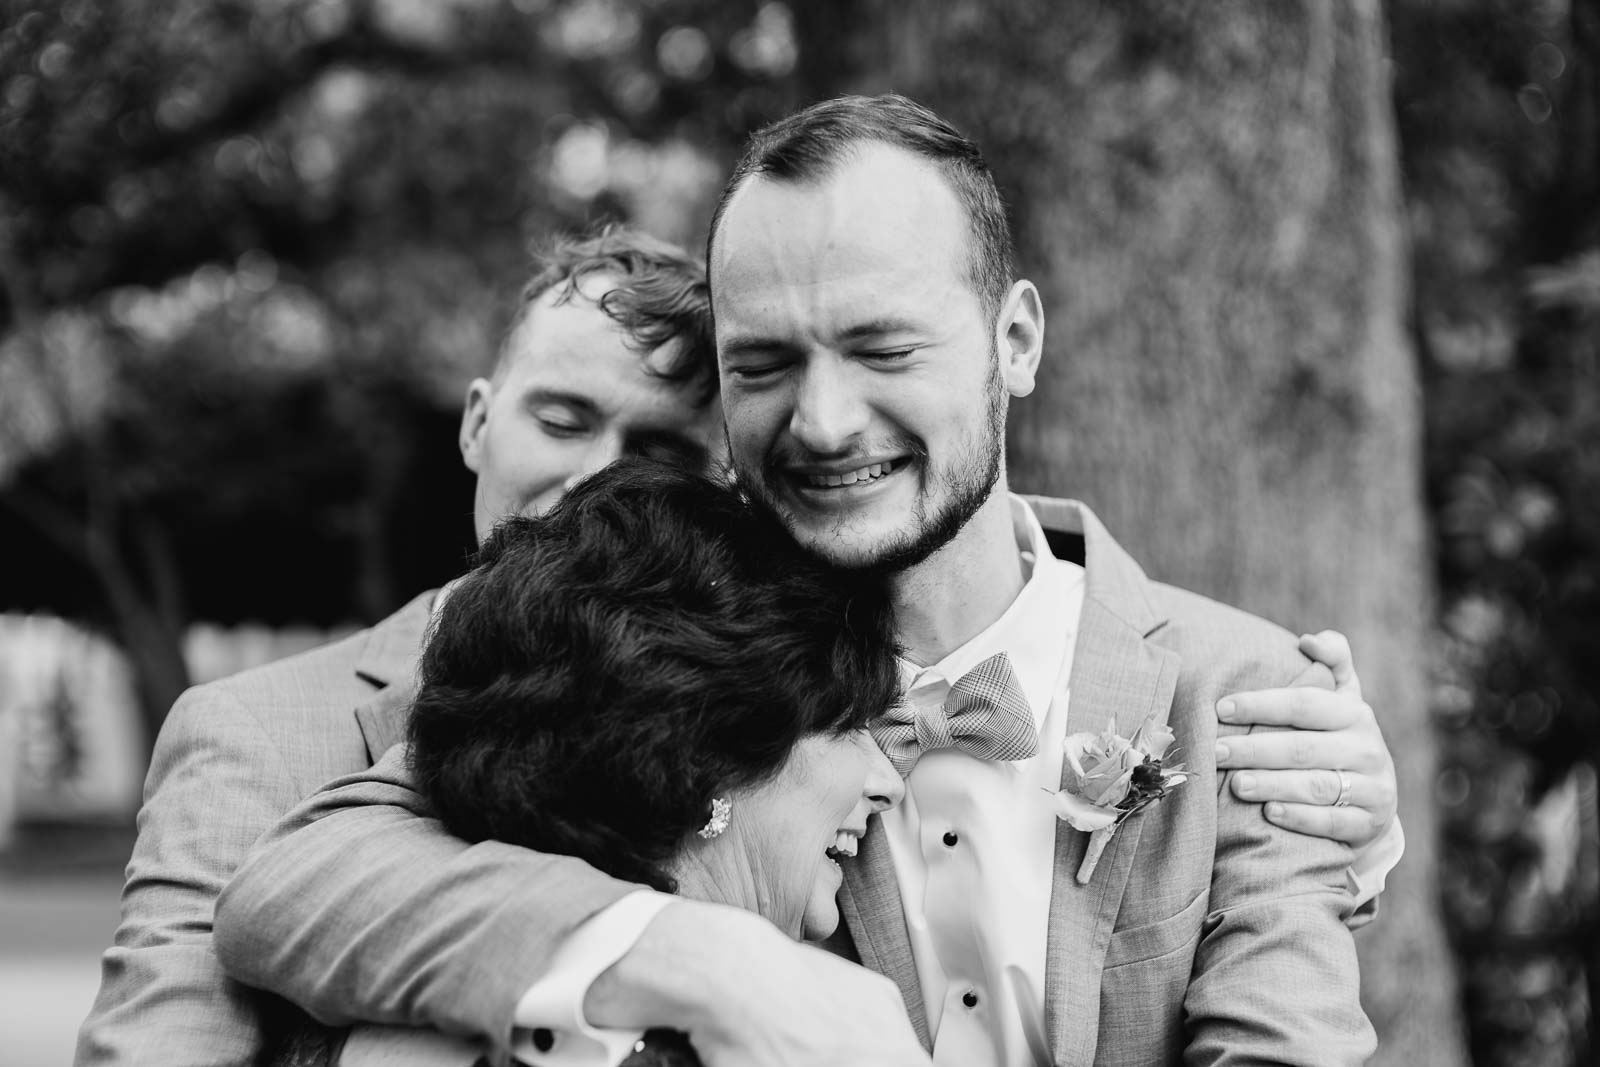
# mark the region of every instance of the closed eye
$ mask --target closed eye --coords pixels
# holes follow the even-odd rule
[[[583,435],[589,431],[589,423],[577,413],[564,406],[558,405],[547,405],[534,409],[531,413],[541,430],[553,437],[568,438]]]
[[[757,382],[771,378],[783,372],[790,364],[788,360],[746,364],[729,367],[729,374],[737,380],[747,382]]]
[[[539,422],[541,427],[548,435],[559,438],[571,438],[581,436],[586,432],[586,428],[550,420],[540,419]]]
[[[904,359],[919,351],[916,346],[900,348],[869,350],[857,352],[861,358],[885,362],[891,362]]]

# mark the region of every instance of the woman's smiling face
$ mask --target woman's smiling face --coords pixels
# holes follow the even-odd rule
[[[744,865],[751,874],[755,910],[791,935],[814,941],[831,935],[840,921],[835,899],[843,872],[830,852],[853,857],[870,815],[896,805],[903,795],[903,782],[865,729],[841,734],[814,734],[802,739],[772,779],[735,794],[731,819],[733,831],[706,844],[739,851],[728,859]]]

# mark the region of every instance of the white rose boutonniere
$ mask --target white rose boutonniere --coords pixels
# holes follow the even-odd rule
[[[1170,729],[1148,717],[1128,740],[1116,734],[1113,720],[1102,733],[1081,732],[1069,735],[1063,740],[1066,784],[1064,789],[1053,793],[1057,816],[1075,829],[1090,833],[1089,845],[1076,877],[1080,884],[1088,884],[1107,844],[1123,821],[1166,796],[1169,791],[1191,778],[1181,764],[1163,765],[1163,760],[1175,737]]]

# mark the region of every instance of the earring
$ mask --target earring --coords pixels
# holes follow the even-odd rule
[[[697,834],[700,838],[709,840],[718,836],[726,830],[729,824],[731,809],[731,800],[725,797],[716,797],[711,800],[711,815],[705,826],[698,830]]]

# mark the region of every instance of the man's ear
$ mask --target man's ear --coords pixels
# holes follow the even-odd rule
[[[1001,307],[995,326],[995,340],[1005,387],[1012,397],[1028,396],[1035,387],[1035,377],[1042,354],[1044,321],[1041,301],[1036,286],[1024,278],[1014,283]]]
[[[482,440],[494,388],[490,381],[479,377],[470,383],[465,397],[458,437],[458,444],[464,464],[468,470],[476,474],[480,472]]]

